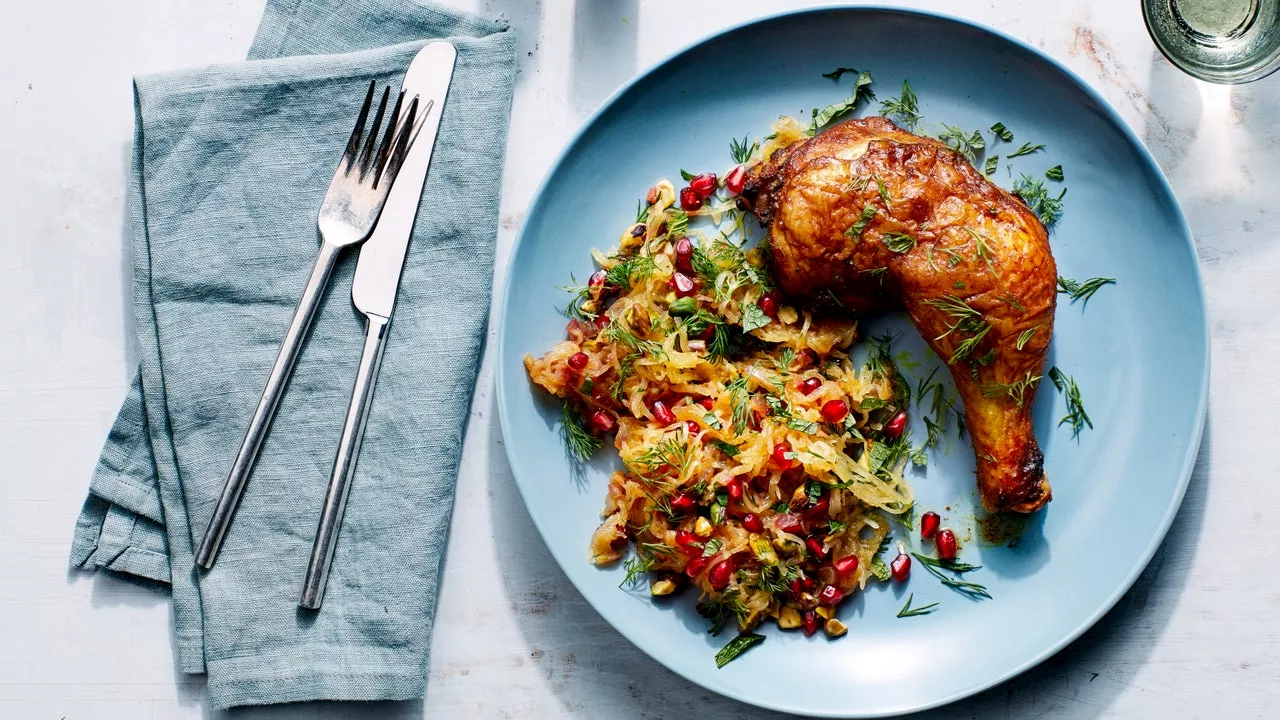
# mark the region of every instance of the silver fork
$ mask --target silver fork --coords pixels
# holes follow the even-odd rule
[[[341,252],[346,248],[363,242],[372,232],[411,142],[418,99],[414,96],[405,114],[400,114],[405,92],[400,92],[379,144],[379,134],[389,97],[390,87],[385,88],[368,132],[364,131],[377,85],[372,81],[351,136],[320,208],[317,225],[322,241],[314,266],[284,338],[279,352],[195,557],[196,565],[205,569],[212,567],[227,531],[272,418]]]

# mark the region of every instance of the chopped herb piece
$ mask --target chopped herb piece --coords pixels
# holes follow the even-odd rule
[[[586,460],[602,446],[603,442],[600,438],[590,433],[585,427],[584,421],[580,414],[566,401],[562,405],[562,422],[564,437],[572,456],[581,460]]]
[[[756,303],[747,301],[744,297],[741,307],[741,312],[742,316],[741,321],[744,334],[755,330],[767,326],[770,322],[770,318]]]
[[[871,89],[872,79],[870,73],[864,71],[859,74],[854,86],[852,95],[844,101],[834,103],[821,110],[814,109],[811,125],[808,131],[808,135],[814,135],[822,128],[839,118],[851,112],[864,100],[874,100],[875,96]]]
[[[984,167],[984,174],[989,177],[997,170],[999,159],[999,155],[992,155],[986,159]]]
[[[846,523],[835,520],[828,520],[828,534],[835,534],[843,530],[847,527]]]
[[[741,655],[751,648],[764,642],[765,636],[753,633],[745,633],[735,637],[718,652],[715,657],[717,668],[721,668]]]
[[[816,481],[811,480],[806,483],[806,498],[811,505],[817,503],[824,493],[826,488],[824,484]]]
[[[866,397],[861,400],[859,409],[865,411],[870,411],[886,407],[890,404],[885,400],[875,397]]]
[[[915,248],[917,243],[916,239],[911,235],[899,233],[885,233],[882,237],[883,242],[890,251],[900,254],[904,254]]]
[[[882,581],[886,581],[890,579],[891,573],[887,565],[878,554],[872,560],[870,570],[873,576]]]
[[[969,228],[964,228],[974,241],[976,254],[982,259],[990,272],[998,278],[999,274],[995,269],[991,259],[991,252],[987,242],[991,241],[991,237],[983,231],[979,231]]]
[[[845,232],[844,235],[855,240],[860,239],[870,221],[875,215],[878,209],[873,206],[866,204],[860,216]]]
[[[887,273],[888,269],[887,267],[879,267],[863,270],[862,272],[872,276],[873,277],[878,279],[882,284],[884,278]]]
[[[1005,294],[997,298],[999,300],[1009,305],[1022,313],[1026,313],[1026,310],[1017,297],[1007,291]]]
[[[964,289],[966,286],[963,280],[958,280],[953,283],[953,289]]]
[[[1064,180],[1064,174],[1061,164],[1047,170],[1045,174],[1046,178],[1056,181],[1060,181]]]
[[[892,202],[886,186],[878,176],[874,177],[877,187],[877,192],[882,202],[886,207],[887,210],[889,205]]]
[[[1044,144],[1039,144],[1023,143],[1018,149],[1012,152],[1008,153],[1007,157],[1012,158],[1031,154],[1046,147]]]
[[[937,602],[915,608],[911,608],[911,604],[913,599],[913,592],[902,608],[897,614],[897,618],[903,618],[912,617],[929,614],[938,606]]]
[[[881,102],[880,108],[883,115],[887,117],[895,117],[899,119],[907,130],[914,132],[917,124],[922,117],[917,106],[917,97],[906,80],[904,80],[901,95],[896,98],[890,98]]]
[[[1037,331],[1039,326],[1035,326],[1024,330],[1018,337],[1015,345],[1016,349],[1020,351],[1023,350],[1029,340],[1034,336]]]
[[[819,428],[818,423],[796,418],[789,418],[786,424],[788,428],[807,434],[816,434]]]
[[[730,457],[734,457],[739,454],[740,451],[738,447],[724,441],[714,439],[713,444],[727,456]]]
[[[971,162],[975,162],[978,153],[985,147],[984,140],[979,130],[969,133],[953,125],[944,125],[944,130],[936,137],[940,141],[964,155]]]
[[[1014,135],[1002,122],[997,122],[991,126],[990,131],[1005,142],[1012,142]]]
[[[1076,300],[1083,300],[1086,305],[1091,296],[1106,284],[1115,284],[1115,278],[1107,277],[1098,277],[1090,278],[1082,282],[1060,276],[1057,281],[1059,293],[1068,294],[1073,304]]]
[[[716,538],[712,538],[705,543],[702,556],[706,558],[712,557],[718,553],[723,547],[723,541]]]
[[[667,237],[672,238],[678,238],[686,235],[688,228],[688,215],[683,209],[669,209],[668,211],[671,215],[667,222]]]
[[[1087,425],[1092,430],[1093,425],[1084,408],[1080,391],[1073,377],[1064,375],[1058,368],[1054,367],[1049,370],[1049,376],[1057,389],[1065,394],[1068,413],[1059,421],[1058,426],[1068,423],[1071,425],[1073,438],[1077,438],[1082,429]]]
[[[696,176],[683,169],[680,169],[680,174],[683,180],[688,181],[693,180]]]

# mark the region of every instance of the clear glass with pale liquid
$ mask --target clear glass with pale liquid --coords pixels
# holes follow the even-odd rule
[[[1143,13],[1150,33],[1157,46],[1168,59],[1189,74],[1207,81],[1222,83],[1242,83],[1260,79],[1280,68],[1280,0],[1143,0]]]

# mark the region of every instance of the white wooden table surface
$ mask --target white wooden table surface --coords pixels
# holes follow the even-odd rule
[[[70,573],[65,563],[74,520],[96,457],[136,362],[127,299],[123,198],[132,120],[131,75],[243,58],[261,10],[261,0],[99,2],[88,0],[6,3],[0,30],[0,219],[0,301],[0,566],[0,719],[111,719],[208,717],[202,679],[174,673],[168,598],[116,579]],[[1270,559],[1277,555],[1280,447],[1272,438],[1280,397],[1273,353],[1279,346],[1280,217],[1275,212],[1279,176],[1280,76],[1237,88],[1206,85],[1181,74],[1160,57],[1146,36],[1137,0],[931,0],[909,3],[983,21],[1042,48],[1086,77],[1144,138],[1170,179],[1195,232],[1207,287],[1213,341],[1210,416],[1194,478],[1168,539],[1136,586],[1098,626],[1046,664],[1006,684],[929,717],[1124,718],[1277,717],[1280,710],[1280,580]],[[308,704],[231,713],[252,718],[706,718],[774,717],[692,686],[633,648],[594,613],[566,580],[537,536],[513,484],[496,421],[491,344],[484,359],[467,433],[425,702],[347,706]],[[720,27],[801,2],[582,0],[455,0],[463,8],[507,16],[522,33],[521,65],[505,171],[497,284],[532,192],[561,146],[599,101],[634,72]]]

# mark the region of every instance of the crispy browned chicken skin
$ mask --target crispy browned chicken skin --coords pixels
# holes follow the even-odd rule
[[[931,347],[947,361],[963,401],[967,425],[977,457],[977,481],[983,504],[988,510],[1029,513],[1043,507],[1052,497],[1030,416],[1037,378],[1042,374],[1053,327],[1056,296],[1056,269],[1044,226],[1026,206],[977,172],[964,156],[934,140],[911,135],[882,117],[848,121],[780,150],[750,172],[741,199],[768,229],[775,275],[784,293],[816,305],[839,306],[854,312],[904,308]]]

